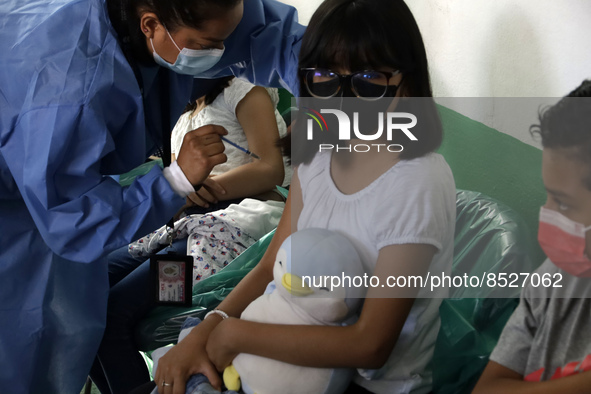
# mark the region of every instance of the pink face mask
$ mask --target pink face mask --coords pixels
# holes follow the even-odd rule
[[[556,211],[541,207],[540,214],[538,240],[543,250],[549,259],[558,267],[575,276],[584,277],[591,277],[591,260],[585,255],[585,234],[591,227],[586,227],[582,224],[574,221]]]

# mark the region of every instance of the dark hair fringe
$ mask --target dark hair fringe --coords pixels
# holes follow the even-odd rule
[[[299,68],[321,67],[325,68],[338,67],[354,71],[383,67],[398,69],[404,74],[404,81],[401,86],[401,95],[409,97],[433,97],[429,75],[427,56],[419,28],[410,10],[402,0],[326,0],[321,4],[312,17],[303,37],[299,60]],[[412,144],[401,153],[400,157],[405,160],[420,157],[437,149],[442,142],[443,130],[437,109],[433,100],[422,100],[420,115],[416,114],[422,125],[417,136],[420,143]],[[295,142],[300,138],[295,138],[292,148],[296,159],[306,163],[312,160],[315,153]],[[308,95],[302,76],[300,74],[300,93],[303,97]]]
[[[535,138],[540,137],[543,148],[558,149],[574,149],[574,157],[589,166],[589,176],[584,180],[587,188],[591,190],[591,80],[584,80],[579,86],[554,105],[541,108],[538,112],[539,124],[530,125],[530,134]]]

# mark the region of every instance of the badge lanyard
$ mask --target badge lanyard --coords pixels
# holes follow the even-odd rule
[[[168,245],[165,250],[168,249],[168,253],[151,256],[150,265],[151,286],[155,299],[156,305],[172,305],[188,307],[192,305],[192,291],[193,257],[189,255],[183,255],[176,253],[172,250],[172,246],[174,238],[174,220],[171,219],[166,226]]]

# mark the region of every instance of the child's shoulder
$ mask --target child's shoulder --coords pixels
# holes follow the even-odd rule
[[[298,176],[301,181],[308,178],[312,178],[318,175],[326,170],[329,170],[331,153],[325,151],[325,152],[317,152],[309,162],[299,164],[297,167]]]
[[[216,98],[213,103],[214,105],[217,104],[225,103],[234,110],[236,106],[255,86],[255,85],[245,80],[237,78],[233,78],[223,90]]]
[[[268,93],[272,102],[275,108],[279,102],[279,98],[278,89],[276,88],[265,87],[256,85],[246,80],[238,78],[233,78],[235,79],[231,80],[229,86],[225,88],[226,94],[241,97],[243,97],[250,92],[253,88],[264,89]]]
[[[276,107],[279,101],[278,93],[276,88],[268,88],[257,86],[246,80],[235,78],[230,81],[228,86],[224,90],[216,99],[216,101],[224,101],[234,112],[239,102],[245,98],[255,88],[266,91],[269,95],[274,107]]]
[[[574,276],[559,268],[548,259],[531,274],[520,273],[520,280],[523,284],[523,290],[522,297],[528,300],[529,304],[538,304],[540,300],[547,300],[545,302],[563,304],[571,300],[575,300],[591,298],[591,278]]]
[[[421,174],[428,175],[432,177],[437,177],[443,175],[451,176],[452,173],[450,168],[444,157],[438,153],[432,152],[417,158],[401,161],[400,165],[401,169],[408,173],[411,173],[415,176]]]
[[[176,123],[172,131],[173,135],[176,133],[187,130],[191,130],[191,116],[193,111],[187,111],[182,114],[181,114]]]
[[[421,190],[446,190],[455,195],[455,183],[452,172],[449,166],[442,155],[435,153],[430,153],[420,157],[402,161],[396,165],[397,169],[391,173],[388,182],[399,187],[400,184],[405,184],[412,189]]]
[[[236,90],[245,89],[249,90],[253,88],[255,85],[248,81],[243,79],[237,78],[233,78],[229,83],[225,90]]]

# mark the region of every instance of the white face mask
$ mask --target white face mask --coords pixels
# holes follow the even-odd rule
[[[169,63],[156,53],[151,37],[150,40],[152,46],[154,59],[156,63],[173,71],[180,74],[191,75],[197,76],[203,72],[209,70],[219,62],[226,48],[218,49],[194,50],[186,48],[180,49],[166,28],[165,29],[168,35],[175,46],[180,51],[174,64]]]

